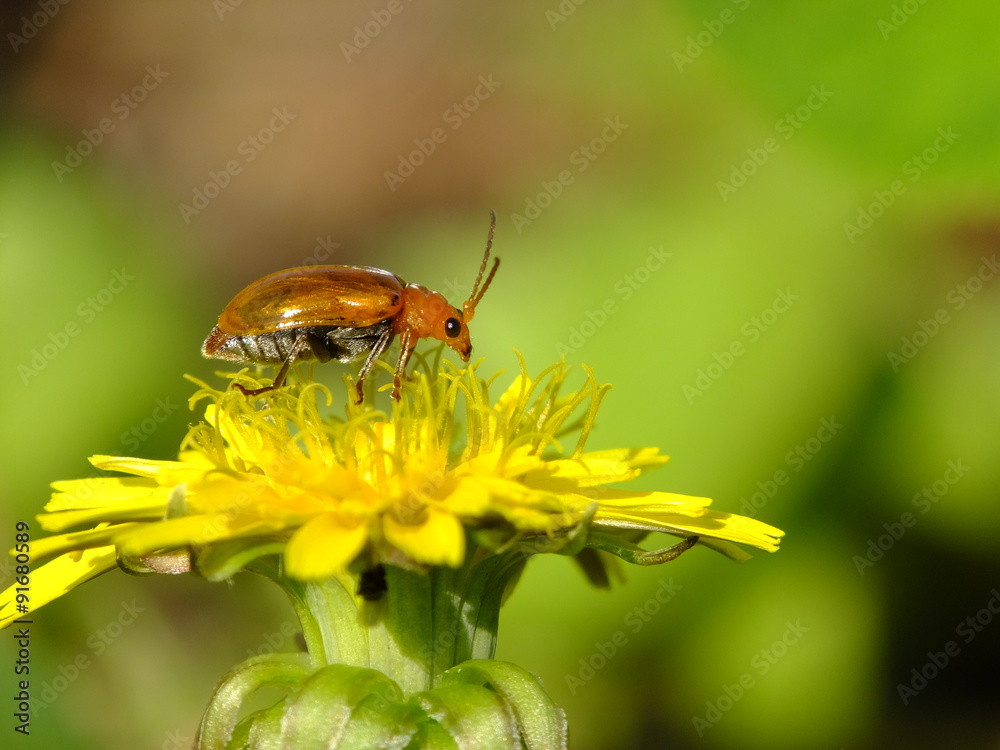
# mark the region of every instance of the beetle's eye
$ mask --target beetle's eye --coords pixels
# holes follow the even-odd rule
[[[450,317],[445,322],[445,332],[448,337],[451,338],[457,337],[461,332],[462,326],[461,322],[455,317]]]

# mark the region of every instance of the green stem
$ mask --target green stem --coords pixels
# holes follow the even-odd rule
[[[304,583],[285,578],[275,562],[258,561],[254,570],[280,584],[290,597],[301,624],[307,650],[316,667],[338,664],[375,669],[393,679],[406,695],[435,688],[443,671],[470,659],[491,659],[495,653],[500,604],[507,583],[524,559],[520,553],[484,555],[480,553],[458,568],[434,567],[426,571],[414,571],[387,564],[385,568],[386,593],[372,602],[357,595],[357,575]]]

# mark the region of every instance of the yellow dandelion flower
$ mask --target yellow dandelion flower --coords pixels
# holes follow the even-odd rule
[[[52,499],[38,519],[45,532],[65,532],[33,543],[32,560],[55,558],[34,573],[30,609],[35,609],[83,582],[118,565],[151,570],[177,565],[176,556],[192,555],[194,570],[213,579],[234,573],[233,558],[245,565],[257,556],[281,551],[286,577],[314,581],[345,573],[358,560],[368,567],[380,561],[415,569],[463,565],[472,537],[493,550],[518,545],[528,551],[560,551],[583,534],[589,547],[612,552],[632,562],[661,562],[691,545],[644,553],[620,532],[662,532],[696,540],[740,559],[734,541],[774,552],[783,532],[757,520],[709,510],[710,499],[663,492],[629,492],[604,486],[630,480],[669,460],[654,448],[584,451],[604,391],[588,370],[586,384],[577,392],[561,396],[568,368],[560,363],[531,380],[523,370],[492,404],[488,395],[496,379],[479,380],[473,367],[430,378],[423,374],[391,416],[370,407],[347,405],[345,419],[324,419],[317,396],[330,393],[316,383],[279,391],[263,399],[249,399],[233,389],[221,392],[204,385],[191,399],[192,407],[207,399],[204,420],[190,429],[176,462],[98,455],[89,459],[96,468],[132,476],[54,482]],[[13,586],[1,598],[3,626],[15,618]],[[567,452],[560,441],[577,430],[575,446]]]
[[[494,401],[490,395],[498,378],[480,379],[474,367],[416,376],[390,414],[349,399],[342,418],[330,416],[330,391],[312,382],[254,398],[201,385],[190,405],[204,407],[204,419],[189,430],[176,460],[165,461],[100,455],[90,458],[96,468],[125,475],[57,482],[38,523],[53,536],[34,541],[14,585],[0,595],[0,625],[5,626],[114,566],[141,573],[193,572],[216,581],[248,569],[271,578],[288,593],[302,627],[305,653],[269,654],[246,661],[220,682],[203,718],[196,745],[200,750],[322,742],[329,747],[439,747],[483,743],[498,747],[566,747],[566,715],[546,696],[536,677],[514,665],[494,660],[500,604],[529,555],[550,551],[573,556],[597,585],[607,583],[606,552],[638,565],[668,562],[698,542],[742,560],[739,543],[774,552],[783,532],[759,521],[710,509],[708,498],[612,488],[668,461],[656,448],[586,451],[586,442],[606,390],[588,369],[584,387],[564,394],[568,367],[558,363],[531,379],[523,369]],[[244,716],[243,708],[261,687],[277,685],[286,693],[273,707]],[[675,545],[649,551],[637,545],[651,531],[682,537]]]

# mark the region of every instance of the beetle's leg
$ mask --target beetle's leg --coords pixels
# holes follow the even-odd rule
[[[391,327],[387,327],[381,335],[376,341],[359,372],[356,387],[357,398],[355,405],[361,404],[363,400],[363,385],[375,362],[385,351],[393,339],[394,333]]]
[[[251,396],[259,395],[279,388],[283,386],[288,371],[291,365],[301,352],[309,347],[310,343],[310,336],[306,333],[299,334],[290,350],[288,355],[283,362],[273,381],[272,385],[256,389],[248,389],[238,383],[234,386],[241,391],[244,395]]]
[[[395,370],[392,397],[396,401],[400,401],[400,394],[401,382],[405,375],[405,370],[408,362],[414,350],[418,338],[413,336],[408,329],[401,334],[400,347],[400,355]]]

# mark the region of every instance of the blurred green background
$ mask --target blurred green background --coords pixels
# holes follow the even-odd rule
[[[485,371],[514,367],[517,346],[535,373],[561,356],[612,384],[590,447],[659,446],[674,459],[640,486],[712,496],[718,509],[754,515],[787,531],[782,551],[738,565],[701,548],[660,569],[632,569],[613,591],[594,591],[566,559],[535,559],[502,616],[499,655],[536,672],[569,715],[573,748],[986,748],[1000,744],[998,490],[1000,188],[999,6],[989,2],[726,2],[297,3],[112,1],[61,5],[54,1],[4,4],[0,157],[0,311],[5,322],[0,535],[11,545],[14,523],[40,511],[52,480],[92,475],[86,457],[97,452],[170,459],[191,419],[183,372],[211,379],[217,366],[200,358],[199,345],[232,294],[268,271],[313,262],[374,265],[462,299],[480,262],[490,207],[498,214],[495,250],[504,263],[472,326]],[[216,586],[190,577],[138,579],[112,573],[37,613],[32,646],[36,715],[24,747],[187,748],[215,680],[251,652],[291,648],[291,610],[275,591],[247,577]],[[0,668],[13,695],[14,642],[1,633]],[[316,376],[339,388],[342,365],[318,368]]]

